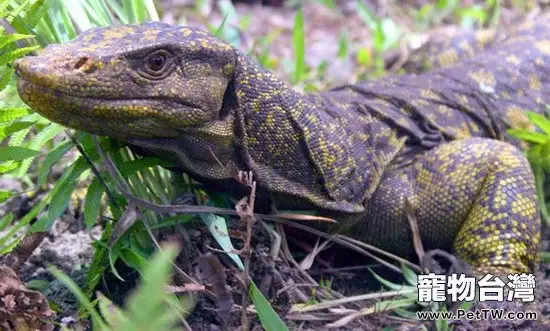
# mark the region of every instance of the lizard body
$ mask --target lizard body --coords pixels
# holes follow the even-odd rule
[[[200,181],[217,183],[228,190],[235,183],[226,164],[233,163],[240,169],[253,172],[260,188],[268,193],[279,209],[316,209],[338,220],[342,229],[365,241],[408,257],[414,251],[404,206],[406,197],[411,201],[425,247],[453,251],[472,266],[475,272],[526,272],[534,268],[540,234],[540,219],[532,171],[520,149],[526,146],[507,136],[506,128],[531,128],[525,110],[541,112],[550,101],[550,17],[546,16],[516,29],[514,34],[472,58],[424,73],[390,77],[343,86],[321,93],[300,93],[261,67],[241,51],[196,28],[172,26],[159,22],[88,30],[69,43],[46,47],[37,57],[27,57],[14,63],[20,78],[19,93],[29,106],[54,121],[70,127],[117,138],[171,160]]]

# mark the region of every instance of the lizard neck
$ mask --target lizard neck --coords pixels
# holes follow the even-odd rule
[[[239,54],[233,83],[236,103],[234,112],[235,148],[246,168],[252,171],[260,186],[267,188],[275,199],[280,198],[286,201],[302,201],[305,206],[313,206],[327,210],[350,213],[364,212],[364,203],[374,192],[386,167],[403,146],[403,141],[397,138],[396,134],[359,105],[358,98],[343,92],[334,92],[303,94],[296,91],[271,73],[264,70],[256,63],[243,54]],[[285,199],[290,196],[294,199]]]

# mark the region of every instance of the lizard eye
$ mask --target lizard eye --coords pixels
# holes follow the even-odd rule
[[[163,54],[156,54],[149,58],[149,59],[147,64],[150,71],[157,72],[162,71],[166,63],[166,56]]]
[[[145,67],[143,71],[146,77],[159,79],[165,77],[170,72],[171,62],[172,64],[170,53],[164,50],[160,50],[152,53],[146,59]]]

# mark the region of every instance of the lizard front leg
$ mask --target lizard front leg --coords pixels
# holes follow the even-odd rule
[[[415,178],[413,190],[415,208],[422,239],[437,247],[438,238],[447,238],[450,231],[457,233],[452,246],[456,255],[472,266],[474,274],[490,273],[497,274],[525,272],[533,271],[537,255],[537,247],[540,237],[540,217],[537,205],[534,177],[528,162],[520,150],[509,144],[500,141],[480,138],[473,138],[446,143],[422,155],[411,168],[411,178]]]

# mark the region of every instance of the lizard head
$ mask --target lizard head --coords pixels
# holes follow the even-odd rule
[[[124,139],[161,138],[176,138],[186,130],[200,127],[217,120],[220,115],[227,87],[235,70],[237,56],[234,48],[198,28],[172,26],[164,23],[153,22],[136,25],[128,25],[87,30],[69,43],[47,46],[36,56],[31,56],[15,61],[14,66],[20,78],[18,86],[19,94],[28,105],[53,121],[80,130]]]

